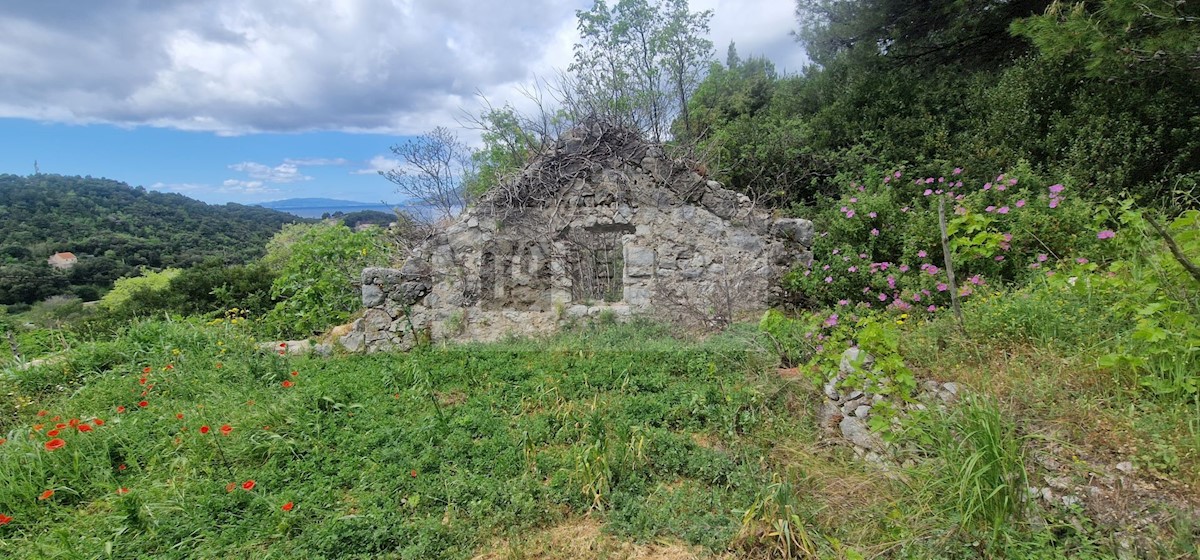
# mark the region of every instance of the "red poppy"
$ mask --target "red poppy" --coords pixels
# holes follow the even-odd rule
[[[292,510],[294,506],[293,502],[290,501],[281,506],[282,511],[288,512],[292,511]]]
[[[53,489],[47,489],[37,498],[40,500],[46,500],[53,496],[55,492]]]
[[[57,415],[52,418],[52,421],[57,422],[60,420],[61,416]]]
[[[118,466],[118,470],[121,471],[123,471],[127,469],[127,465],[126,464],[122,464]]]
[[[86,424],[81,424],[77,426],[78,431],[84,433],[92,431],[92,427],[90,425]]]
[[[221,426],[220,431],[222,435],[228,436],[233,430],[233,429],[230,425],[226,424]]]
[[[184,415],[181,413],[177,413],[176,416],[177,419],[182,420],[184,419]]]
[[[147,378],[145,377],[141,377],[139,380],[139,384],[144,385],[147,383]]]
[[[2,514],[0,514],[0,525],[5,525],[11,522],[13,519],[12,517]]]
[[[287,348],[287,343],[285,342],[281,342],[279,345],[280,348]]]
[[[206,434],[210,432],[210,427],[206,425],[200,427],[200,431],[202,434]]]
[[[173,364],[167,364],[164,368],[164,370],[173,370]]]
[[[55,438],[46,442],[44,446],[47,451],[53,451],[62,448],[66,443],[63,439],[59,438]]]
[[[255,481],[251,479],[244,482],[241,486],[243,490],[250,491],[255,487],[256,483]]]
[[[295,384],[291,381],[289,380],[285,380],[281,383],[284,388],[289,388],[293,386]]]
[[[289,374],[291,374],[291,376],[298,376],[298,371],[293,371]]]
[[[414,478],[418,476],[417,470],[413,469],[414,470],[410,470],[410,476]]]
[[[66,425],[68,424],[61,423],[59,423],[55,425],[55,429],[59,429],[60,430],[68,426]]]
[[[2,445],[7,442],[6,438],[0,438],[0,445]]]
[[[218,362],[215,364],[215,368],[217,369],[221,369],[223,366],[224,365],[220,362]]]
[[[145,374],[147,374],[151,372],[152,370],[152,368],[147,366],[148,367],[144,367],[142,371]]]
[[[225,488],[227,492],[232,492],[235,490],[237,486],[236,482],[231,482],[227,484]]]
[[[68,425],[72,427],[76,427],[80,422],[78,418],[72,418],[68,423]]]
[[[121,495],[129,493],[129,489],[127,488],[121,487],[123,488],[118,488],[116,492],[119,495]]]
[[[97,418],[93,420],[93,424],[96,426],[100,426],[104,425],[104,421],[99,418]]]
[[[43,429],[44,425],[42,424],[36,424],[31,428],[35,431],[40,431]]]
[[[143,400],[138,403],[138,406],[144,408],[148,406],[148,401]]]
[[[117,413],[124,413],[126,410],[127,409],[123,406],[118,406],[116,409]]]
[[[48,413],[48,411],[44,410],[39,410],[36,415],[39,417],[43,417],[47,415]]]
[[[57,429],[53,429],[55,430],[51,430],[46,433],[47,437],[55,437],[59,435],[59,430]]]

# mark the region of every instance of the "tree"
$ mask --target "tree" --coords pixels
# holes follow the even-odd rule
[[[620,0],[611,9],[604,0],[597,0],[591,9],[577,11],[581,41],[574,45],[574,58],[562,87],[567,109],[577,117],[598,116],[616,123],[641,130],[657,142],[663,140],[677,115],[683,114],[683,131],[690,134],[690,124],[687,115],[687,100],[712,58],[712,43],[705,37],[712,11],[690,12],[687,0]]]
[[[476,171],[472,152],[454,133],[443,127],[437,127],[431,131],[409,141],[391,147],[391,152],[401,159],[402,166],[389,171],[380,171],[381,176],[396,184],[399,193],[418,201],[435,214],[432,218],[450,220],[468,204],[469,197],[463,186]]]

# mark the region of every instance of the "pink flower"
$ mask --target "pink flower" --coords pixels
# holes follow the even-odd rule
[[[943,183],[945,182],[945,178],[943,177],[939,177],[938,179],[938,183]]]
[[[909,212],[910,208],[906,206],[901,208],[901,212],[905,213]]]
[[[992,185],[990,182],[989,183],[985,183],[985,184],[982,189],[983,190],[990,190]]]
[[[969,283],[977,285],[982,285],[983,281],[980,275],[977,274],[967,279]]]
[[[842,206],[839,210],[843,213],[845,213],[849,211],[849,208],[845,206]]]
[[[849,210],[846,214],[846,218],[853,218],[855,214],[855,211],[853,210]]]
[[[998,207],[997,212],[999,214],[1005,214],[1009,213],[1010,209],[1008,206],[1003,206],[999,208]]]
[[[923,193],[924,196],[929,196],[933,193],[932,189],[926,189]]]
[[[910,269],[908,265],[904,264],[903,264],[898,267],[899,272],[904,273],[908,271]]]
[[[864,253],[861,253],[857,256],[861,259],[866,259],[867,257],[868,256]]]
[[[926,251],[922,250],[920,250],[919,252],[918,250],[917,256],[920,258],[925,258],[928,256],[927,255]]]
[[[970,286],[964,286],[959,289],[959,296],[964,297],[969,296],[974,292]]]
[[[940,271],[939,267],[933,266],[932,265],[925,271],[930,275],[937,275]]]
[[[1110,239],[1115,237],[1115,232],[1111,230],[1103,230],[1097,233],[1097,238],[1102,240],[1106,239]]]
[[[995,210],[995,206],[988,206],[985,208],[985,212],[990,213],[994,211]]]
[[[896,280],[894,276],[889,275],[887,278],[887,282],[890,289],[895,289],[896,285]]]
[[[840,253],[840,249],[838,248],[836,248],[831,251],[832,256],[833,255],[836,255]]]
[[[1078,264],[1086,264],[1090,261],[1088,259],[1080,257],[1080,258],[1075,259]]]
[[[1059,204],[1060,200],[1057,198],[1051,198],[1049,202],[1049,208],[1056,208]]]
[[[1005,233],[1001,235],[1006,242],[1011,242],[1011,241],[1013,237],[1011,233]]]
[[[1037,262],[1042,263],[1040,262],[1044,262],[1048,259],[1048,255],[1044,254],[1038,254],[1036,258]]]
[[[1061,193],[1064,189],[1063,184],[1054,184],[1056,185],[1051,185],[1048,189],[1050,193],[1055,194]]]
[[[922,297],[923,296],[919,293],[914,293],[911,298],[913,302],[920,302]]]
[[[849,305],[849,301],[845,299],[843,299],[838,301],[838,305],[841,306],[845,306]]]
[[[930,305],[929,307],[928,305],[927,311],[931,313],[934,312],[936,312],[937,308],[936,305]]]
[[[1038,263],[1034,263],[1028,266],[1032,269],[1036,269],[1040,268],[1041,265]]]
[[[1021,208],[1025,206],[1026,202],[1024,199],[1019,199],[1015,204],[1016,208]]]
[[[830,270],[830,265],[827,264],[822,267],[822,270],[826,271]]]
[[[877,213],[875,212],[871,212],[867,215],[871,218],[875,218],[877,217]]]
[[[896,178],[900,178],[902,175],[901,171],[897,171],[894,173],[894,177]]]
[[[998,255],[993,259],[997,262],[1003,261],[1006,258],[1002,255]]]
[[[891,176],[885,176],[883,179],[883,183],[889,183],[891,179]]]
[[[847,269],[847,271],[853,273],[858,271],[858,270],[856,266],[852,266]]]
[[[925,181],[926,184],[930,184],[934,182],[934,178],[930,177],[931,178],[926,178]]]
[[[1000,184],[996,185],[996,191],[1002,191],[1006,190],[1007,187],[1005,185]]]
[[[824,280],[824,282],[828,284],[831,283],[832,283],[833,280],[831,276],[827,276]]]
[[[936,287],[937,291],[940,292],[944,292],[948,290],[948,285],[944,283],[938,283]]]
[[[873,228],[870,232],[871,235],[873,236],[877,236],[879,235],[879,231],[877,228]]]
[[[849,199],[850,204],[851,203],[857,203],[858,201],[859,200],[855,197],[853,197]]]
[[[838,323],[838,314],[832,314],[823,322],[824,326],[830,328],[836,326]]]
[[[963,169],[961,168],[956,167],[952,172],[953,175],[960,175],[963,171]]]
[[[882,301],[887,301],[888,297],[886,294],[882,293],[881,292],[878,296],[879,301],[884,302]]]

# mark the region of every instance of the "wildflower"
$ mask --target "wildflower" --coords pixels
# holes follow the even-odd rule
[[[836,255],[840,253],[840,249],[836,248],[831,251],[832,256],[833,255]]]
[[[906,213],[910,212],[910,208],[906,206],[901,208],[901,212]]]
[[[925,250],[922,250],[918,251],[917,256],[920,258],[925,258],[927,257],[927,253]]]
[[[5,525],[9,523],[13,520],[13,517],[2,514],[0,514],[0,525]]]
[[[953,175],[959,175],[963,172],[963,168],[956,167],[952,172]]]
[[[235,482],[231,482],[226,485],[225,489],[226,489],[227,493],[232,492],[236,489],[237,485],[237,483]]]
[[[129,493],[129,489],[124,487],[122,487],[117,489],[116,493],[119,495],[123,495]]]
[[[985,208],[985,212],[990,213],[994,211],[995,210],[995,206],[988,206]]]
[[[838,305],[841,306],[845,306],[849,305],[849,301],[845,299],[843,299],[838,301]]]
[[[851,203],[857,203],[858,201],[859,200],[855,197],[853,197],[849,199],[850,204]]]
[[[983,281],[980,275],[977,274],[967,279],[968,282],[975,285],[983,285]]]
[[[77,426],[77,430],[82,433],[84,433],[92,431],[92,427],[90,425],[86,424],[81,424]]]
[[[998,255],[993,259],[997,262],[1003,261],[1006,258],[1002,255]]]
[[[838,323],[838,314],[831,314],[823,323],[825,327],[830,328],[835,327]]]
[[[55,491],[52,489],[46,489],[43,493],[39,495],[38,499],[43,501],[48,499],[54,495]]]
[[[997,184],[995,187],[997,191],[1002,191],[1006,190],[1007,187],[1005,185],[1001,184]]]
[[[1026,202],[1024,199],[1019,199],[1015,204],[1016,208],[1021,208],[1025,206]]]
[[[902,174],[901,171],[896,171],[893,176],[896,178],[901,178]]]
[[[60,432],[59,433],[60,428],[56,428],[51,430],[46,433],[47,437],[54,437],[58,436]]]
[[[1059,205],[1060,199],[1056,198],[1051,198],[1049,202],[1049,208],[1055,208]]]
[[[846,218],[853,218],[856,214],[857,213],[853,210],[849,210],[846,214]]]
[[[224,365],[220,362],[218,362],[215,364],[215,368],[217,369],[221,369],[223,366]]]
[[[1103,230],[1097,233],[1097,238],[1102,240],[1106,239],[1110,239],[1115,237],[1115,232],[1111,230]]]
[[[294,377],[298,376],[298,371],[293,371],[289,374]]]
[[[972,295],[973,291],[970,286],[964,286],[959,289],[959,297],[966,297]]]
[[[295,384],[290,380],[285,380],[280,384],[285,388],[289,388],[293,386]]]
[[[858,271],[858,269],[856,266],[852,266],[848,268],[847,271],[853,273]]]
[[[0,438],[0,445],[3,445],[8,440],[5,438]]]
[[[903,264],[898,267],[899,272],[904,273],[910,270],[909,266],[905,264]]]
[[[206,425],[202,425],[199,430],[201,434],[208,434],[210,431],[210,427]]]
[[[1038,263],[1034,263],[1028,266],[1031,269],[1036,269],[1040,268],[1041,265]]]
[[[879,295],[878,293],[878,298],[881,302],[886,301],[887,301],[888,297],[885,293],[881,293]]]
[[[184,415],[182,413],[178,413],[177,412],[176,417],[178,420],[182,420],[184,419]]]
[[[999,214],[1005,214],[1009,213],[1010,209],[1008,206],[1003,206],[999,208],[998,207],[997,212]]]
[[[144,400],[140,401],[139,400],[138,406],[143,408],[148,407],[149,404],[148,401]]]
[[[961,206],[956,206],[954,213],[956,215],[965,215],[969,212],[968,211],[965,207]]]
[[[826,278],[825,276],[824,282],[828,284],[831,283],[832,283],[833,280],[831,276],[827,276]]]
[[[43,417],[47,415],[48,413],[48,411],[44,410],[39,410],[36,415],[39,417]]]
[[[982,189],[983,190],[990,190],[992,186],[993,185],[989,182],[990,183],[985,183]]]
[[[126,464],[122,464],[118,466],[118,471],[124,471],[128,468]]]
[[[1037,262],[1042,263],[1040,262],[1044,262],[1048,259],[1048,255],[1044,254],[1038,254],[1036,258]]]
[[[1075,259],[1078,264],[1086,264],[1090,261],[1088,259],[1080,257],[1080,258]]]
[[[1051,185],[1048,189],[1050,193],[1054,194],[1058,194],[1062,192],[1064,188],[1062,184],[1054,184],[1056,185]]]
[[[875,218],[877,217],[877,213],[875,212],[871,212],[867,215],[871,218]]]
[[[936,287],[937,291],[942,292],[943,292],[947,291],[948,287],[948,285],[944,283],[938,283]]]
[[[936,312],[937,308],[936,305],[931,305],[927,307],[927,311],[933,313],[931,312]]]
[[[53,451],[64,447],[66,443],[64,439],[58,438],[53,438],[45,443],[44,446],[47,451]]]
[[[411,469],[413,470],[410,470],[410,475],[412,478],[416,478],[418,473],[417,472],[415,469]]]
[[[100,418],[96,418],[92,421],[95,426],[100,426],[104,425],[105,422],[101,419]]]
[[[822,271],[823,270],[827,271],[830,270],[830,265],[827,264],[822,267]]]
[[[932,189],[927,189],[923,192],[923,196],[929,196],[934,193],[933,192]]]
[[[251,479],[244,482],[241,486],[243,490],[250,491],[255,487],[256,483],[255,481]]]
[[[289,501],[281,506],[281,510],[287,512],[291,512],[294,507],[294,506],[293,502]]]
[[[149,374],[152,370],[152,368],[150,367],[144,367],[142,371],[145,374]]]
[[[873,236],[878,236],[879,234],[879,230],[876,228],[872,228],[874,229],[870,230],[870,234]]]
[[[937,275],[940,271],[939,267],[933,266],[932,265],[925,271],[930,275]]]
[[[225,424],[221,426],[220,431],[222,435],[227,436],[233,431],[233,429],[230,425],[226,424]]]

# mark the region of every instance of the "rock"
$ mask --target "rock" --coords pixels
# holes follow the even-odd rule
[[[848,395],[847,400],[856,400],[864,396],[863,391],[858,390],[854,390]]]
[[[333,348],[332,344],[328,343],[321,343],[313,346],[313,353],[318,356],[323,357],[330,357],[333,353]]]
[[[952,395],[957,396],[959,391],[957,383],[953,382],[947,382],[942,385],[945,391]]]
[[[818,411],[818,426],[826,430],[833,431],[842,419],[843,415],[837,405],[829,401],[823,401]]]
[[[1132,474],[1134,467],[1132,462],[1126,461],[1118,463],[1114,466],[1119,471],[1128,474]]]
[[[383,303],[385,296],[384,292],[378,285],[372,284],[364,284],[362,286],[361,293],[362,305],[368,308],[377,306]]]
[[[830,399],[836,401],[841,401],[841,396],[836,387],[836,380],[831,380],[824,385],[824,394]]]
[[[349,352],[358,352],[363,349],[363,346],[365,342],[364,335],[360,332],[353,332],[339,339],[339,343]]]
[[[842,354],[839,366],[839,371],[843,374],[849,375],[856,372],[860,368],[870,368],[874,363],[874,358],[869,354],[857,347],[851,347],[844,351]]]
[[[862,420],[853,417],[845,416],[839,423],[839,427],[843,437],[855,445],[868,450],[879,452],[883,452],[886,448],[884,443],[878,435],[871,432],[867,426]]]
[[[859,405],[854,411],[854,416],[857,418],[863,419],[867,418],[871,410],[871,406],[865,405]]]
[[[811,221],[797,218],[786,218],[777,220],[772,225],[772,233],[777,236],[798,244],[805,246],[811,246],[814,233],[813,225]]]

